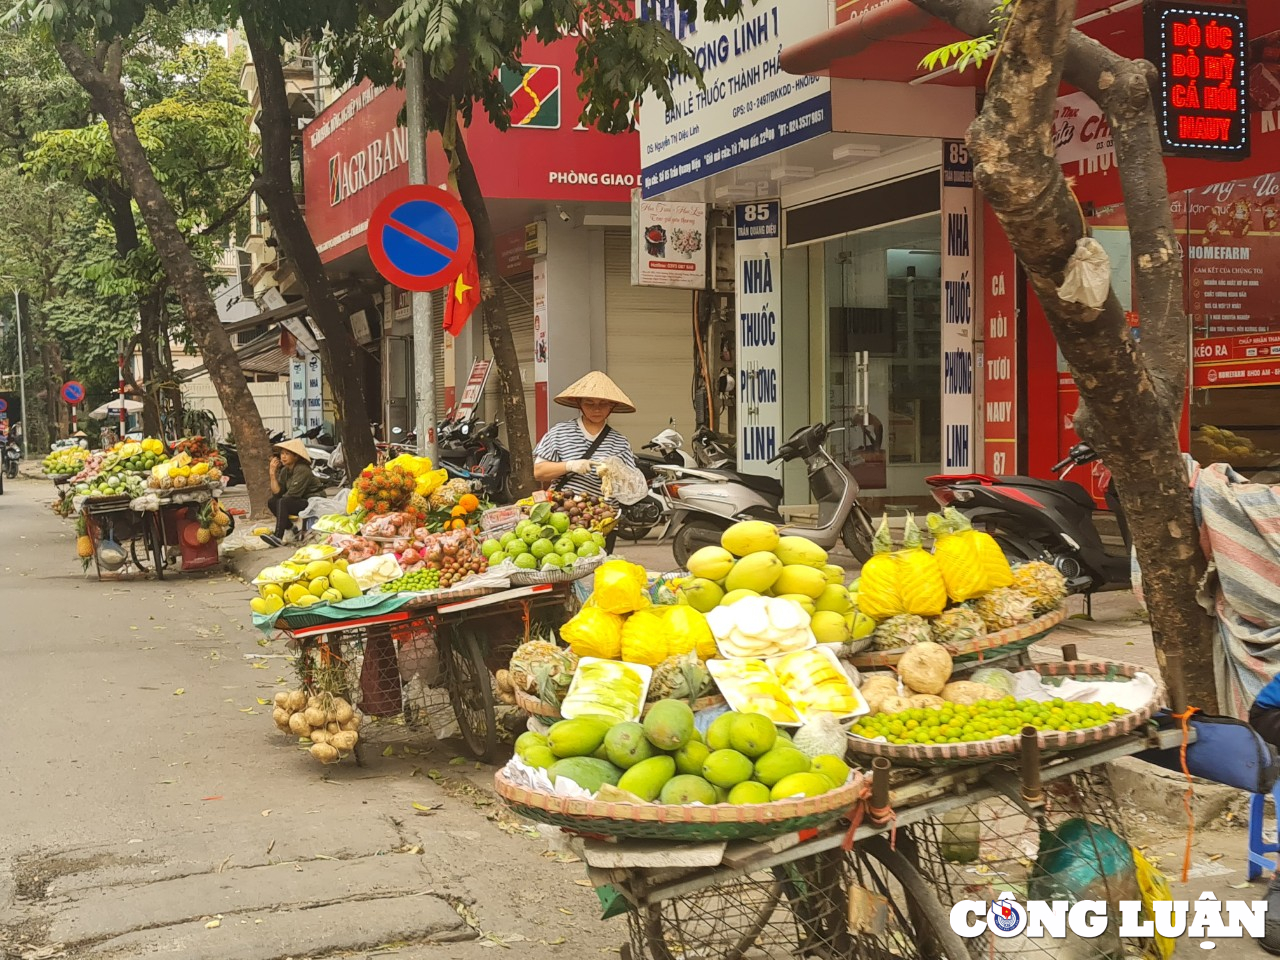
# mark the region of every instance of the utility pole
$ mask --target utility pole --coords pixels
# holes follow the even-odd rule
[[[437,465],[436,425],[437,421],[434,374],[435,331],[432,325],[431,293],[415,291],[411,293],[414,354],[414,380],[416,399],[416,417],[419,441],[418,453],[430,458],[433,465]],[[423,54],[419,48],[407,53],[405,61],[406,115],[409,149],[408,159],[410,184],[426,184],[427,178],[425,142],[426,128]]]
[[[23,344],[20,287],[16,278],[7,276],[1,278],[11,283],[14,295],[15,316],[18,346],[18,356],[22,435],[22,445],[24,450],[30,450],[30,439],[28,431],[26,394],[25,393],[25,364]]]

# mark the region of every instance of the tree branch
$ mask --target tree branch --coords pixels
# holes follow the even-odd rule
[[[249,186],[234,204],[225,211],[222,215],[198,232],[201,236],[214,234],[234,220],[240,211],[262,184],[261,177],[257,177]]]
[[[1188,325],[1182,293],[1182,265],[1177,240],[1167,216],[1168,186],[1150,92],[1156,75],[1151,63],[1126,59],[1080,31],[1072,28],[1066,38],[1061,79],[1090,96],[1104,112],[1112,131],[1135,264],[1149,268],[1136,271],[1134,295],[1144,334],[1142,348],[1153,384],[1163,403],[1180,416],[1188,369],[1187,341]],[[990,0],[911,0],[915,5],[973,37],[990,34]]]

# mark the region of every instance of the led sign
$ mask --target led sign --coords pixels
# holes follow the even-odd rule
[[[1158,77],[1156,111],[1165,155],[1231,160],[1247,158],[1250,152],[1247,92],[1247,21],[1244,7],[1148,0],[1145,13],[1147,58],[1156,66]]]

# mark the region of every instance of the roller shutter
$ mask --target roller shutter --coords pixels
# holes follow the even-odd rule
[[[605,232],[607,372],[634,401],[638,413],[614,418],[610,424],[623,432],[637,449],[666,427],[672,417],[688,448],[694,428],[691,393],[693,371],[693,291],[632,286],[630,234],[624,230]]]
[[[533,362],[533,281],[531,272],[501,279],[499,286],[520,367],[524,391],[527,420],[531,438],[536,446],[535,426],[536,422],[535,389]],[[496,368],[490,375],[485,398],[485,420],[506,419],[498,386],[498,373]],[[491,359],[492,353],[487,333],[483,342],[483,357]],[[505,426],[503,432],[505,443]]]

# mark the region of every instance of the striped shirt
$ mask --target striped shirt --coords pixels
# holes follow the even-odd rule
[[[588,436],[579,418],[554,425],[543,437],[534,451],[535,461],[560,463],[587,458],[587,452],[595,438]],[[628,440],[613,427],[589,459],[599,462],[611,457],[618,457],[631,466],[636,466],[636,461]],[[592,472],[585,475],[569,474],[566,482],[555,481],[564,492],[582,493],[600,497],[602,490],[600,478]]]

